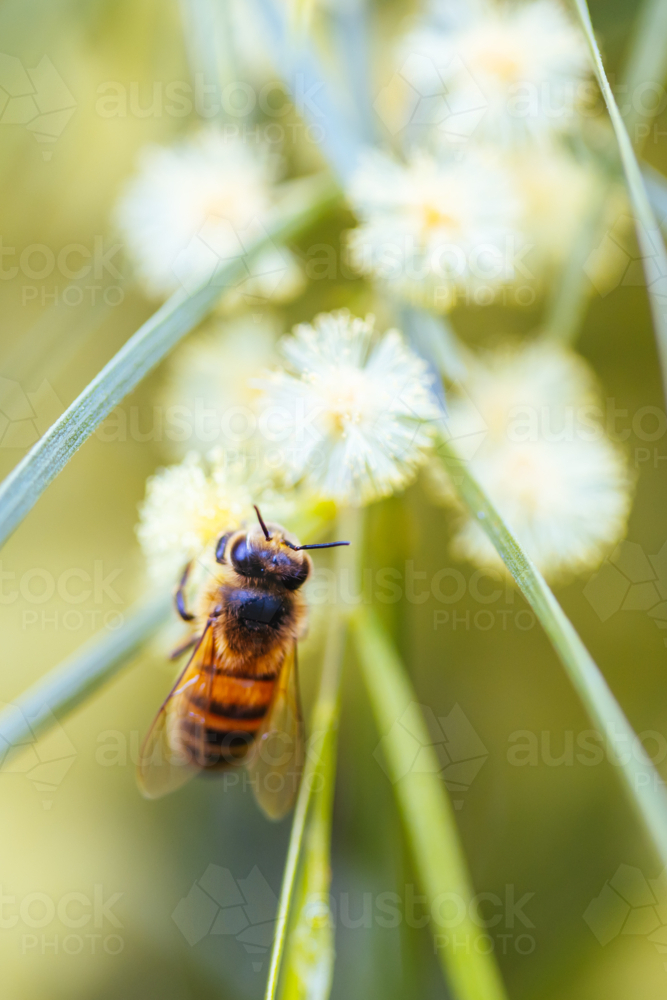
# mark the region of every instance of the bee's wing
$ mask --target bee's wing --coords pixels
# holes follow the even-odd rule
[[[144,797],[153,799],[160,797],[180,787],[201,771],[203,765],[206,738],[205,717],[210,704],[215,653],[214,634],[209,620],[188,662],[159,711],[143,744],[137,770],[137,782]],[[179,746],[179,725],[186,720],[192,744],[187,748]],[[198,705],[193,707],[193,695]],[[183,698],[185,691],[190,696]]]
[[[244,761],[258,804],[270,819],[280,819],[292,808],[298,789],[304,760],[303,737],[303,726],[299,695],[296,642],[285,655],[269,710]]]

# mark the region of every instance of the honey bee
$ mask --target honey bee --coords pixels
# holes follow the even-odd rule
[[[257,506],[258,525],[250,530],[225,531],[216,544],[215,557],[220,568],[203,592],[198,615],[186,610],[185,590],[192,564],[186,566],[175,594],[176,612],[194,629],[191,638],[172,655],[194,646],[188,662],[161,707],[146,738],[138,768],[138,784],[145,798],[156,798],[176,789],[200,772],[217,772],[240,763],[246,766],[258,804],[271,819],[281,818],[293,805],[303,764],[303,727],[298,686],[297,642],[305,630],[307,607],[300,589],[310,574],[313,562],[304,550],[350,544],[344,541],[303,546],[279,524],[265,523]]]

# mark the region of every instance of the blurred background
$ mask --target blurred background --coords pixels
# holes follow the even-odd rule
[[[590,725],[548,642],[513,587],[500,584],[484,604],[476,597],[472,568],[451,558],[446,516],[416,483],[403,494],[371,506],[365,567],[372,573],[391,566],[418,597],[378,607],[400,648],[426,712],[450,722],[439,739],[472,765],[459,773],[451,791],[475,886],[499,918],[491,933],[510,997],[583,1000],[662,996],[667,985],[667,956],[649,937],[667,918],[656,911],[659,868],[628,808],[613,768],[585,743]],[[290,821],[272,825],[259,813],[248,790],[202,779],[160,802],[145,802],[135,788],[134,765],[140,743],[174,671],[165,656],[180,632],[175,623],[104,690],[0,773],[0,951],[6,1000],[64,1000],[256,998],[262,996]],[[44,129],[19,108],[0,122],[1,239],[0,307],[1,473],[6,473],[156,307],[138,288],[111,221],[114,205],[144,146],[186,134],[199,120],[195,109],[170,114],[164,91],[200,71],[191,43],[203,5],[155,0],[4,0],[0,5],[2,101],[21,97],[21,69],[55,70],[41,112],[59,111],[61,124]],[[2,551],[0,698],[6,704],[96,632],[117,627],[148,587],[134,530],[147,477],[171,458],[153,426],[153,407],[166,378],[162,365],[123,404],[126,428],[104,427],[85,443]],[[334,997],[442,997],[444,992],[390,787],[376,750],[379,740],[353,658],[346,664],[333,844],[333,906],[337,917]],[[598,374],[638,481],[623,569],[629,586],[654,582],[659,572],[650,560],[666,544],[667,429],[647,300],[643,288],[623,286],[591,300],[578,348]],[[666,641],[645,599],[600,619],[583,577],[556,593],[664,775],[667,771]],[[287,305],[272,306],[272,320],[282,331],[331,307],[382,313],[369,284],[338,274],[310,283]],[[530,308],[458,306],[451,319],[470,344],[482,344],[530,330],[539,322],[542,299]],[[226,934],[207,933],[205,915],[179,919],[200,898],[192,886],[220,875],[225,869],[248,912]],[[632,0],[591,0],[591,12],[612,81],[621,68],[638,10]],[[634,933],[597,937],[583,916],[605,888],[622,885],[640,913]],[[390,41],[416,8],[404,2],[376,2],[371,8],[374,85],[385,77]],[[298,260],[316,243],[339,244],[354,217],[338,211],[290,246]],[[321,648],[318,608],[302,653],[304,700],[310,704]],[[645,148],[645,160],[667,173],[667,114],[662,110]],[[294,175],[322,165],[315,150],[285,151]],[[258,40],[255,65],[240,71],[240,79],[273,78]],[[448,601],[436,600],[428,581],[446,568]],[[69,274],[91,258],[94,272],[76,280]],[[244,25],[252,53],[253,21]]]

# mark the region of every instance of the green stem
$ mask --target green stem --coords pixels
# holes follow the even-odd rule
[[[295,810],[280,896],[270,966],[264,1000],[275,1000],[282,961],[285,949],[287,930],[293,902],[297,872],[302,852],[305,828],[313,796],[313,790],[322,780],[322,772],[326,762],[326,755],[323,750],[335,729],[338,721],[340,683],[349,609],[342,608],[338,603],[331,611],[319,690],[313,714],[311,737]],[[339,537],[349,538],[352,543],[352,555],[356,566],[360,557],[362,542],[361,518],[358,511],[345,511],[339,518]],[[336,552],[335,561],[337,575],[350,564],[347,548],[338,548]]]
[[[309,225],[340,197],[338,190],[329,178],[316,177],[305,180],[296,192],[293,187],[287,204],[280,207],[267,233],[250,247],[246,253],[225,264],[211,281],[188,295],[181,291],[177,292],[135,333],[5,479],[0,487],[0,547],[5,542],[79,448],[118,404],[214,306],[223,292],[241,281],[247,274],[247,263],[274,243],[287,241]]]
[[[591,285],[584,268],[593,247],[599,242],[608,202],[611,185],[608,177],[604,174],[584,213],[576,239],[566,262],[547,303],[543,339],[569,344],[575,341],[585,317],[591,294]]]
[[[421,886],[428,899],[435,948],[446,978],[457,1000],[505,1000],[506,995],[494,957],[488,952],[488,931],[473,922],[470,915],[474,910],[474,893],[449,798],[439,774],[442,766],[436,755],[415,693],[397,654],[374,613],[362,609],[353,617],[353,626],[359,659],[379,732],[385,735],[382,746]],[[451,914],[443,914],[445,900],[464,916],[456,923],[456,936],[451,933]],[[405,773],[406,761],[412,760],[415,739],[420,747],[419,770]]]
[[[486,533],[542,625],[591,719],[597,724],[616,756],[615,761],[630,801],[663,864],[667,867],[667,793],[658,772],[643,750],[630,724],[615,699],[603,676],[542,576],[522,548],[464,462],[448,443],[442,439],[438,451],[454,485],[474,519]]]
[[[327,1000],[333,976],[334,954],[334,937],[330,901],[331,866],[330,862],[331,834],[336,768],[338,713],[337,707],[335,717],[325,733],[320,750],[321,766],[316,776],[317,781],[306,829],[302,861],[295,889],[294,917],[288,924],[285,952],[280,979],[280,1000],[303,1000],[311,995],[311,990],[316,988],[318,1000]],[[342,635],[339,627],[336,635]]]
[[[661,85],[667,74],[667,4],[666,0],[644,0],[638,15],[633,42],[623,75],[623,82],[625,86],[624,100],[628,105],[628,110],[625,116],[625,125],[630,136],[634,133],[633,144],[638,154],[640,153],[648,134],[647,130],[639,130],[638,125],[649,126],[656,113],[651,110],[647,113],[638,110],[637,103],[644,95],[638,94],[640,87],[647,82],[653,85]]]
[[[583,322],[591,295],[591,285],[583,267],[592,251],[602,239],[606,208],[614,179],[602,173],[598,189],[594,194],[584,215],[570,254],[548,303],[544,323],[545,335],[569,344],[575,340]],[[641,115],[636,109],[637,91],[644,81],[662,83],[667,72],[667,46],[664,41],[667,30],[667,0],[645,0],[638,21],[626,67],[620,82],[624,100],[628,107],[623,128],[630,134],[634,133],[634,147],[639,154],[647,133],[639,129],[640,124],[648,125],[654,115]],[[603,74],[602,65],[596,56],[594,40],[589,30],[590,20],[581,3],[576,3],[592,49],[598,75]],[[604,95],[608,104],[609,92]]]
[[[636,233],[644,270],[662,374],[663,391],[667,397],[667,313],[662,285],[667,275],[667,251],[648,197],[647,191],[638,161],[607,77],[595,37],[588,7],[586,0],[574,0],[589,46],[598,82],[604,98],[617,142],[634,214]]]
[[[138,608],[117,630],[104,633],[102,638],[96,637],[27,690],[11,705],[0,714],[0,743],[9,745],[9,750],[2,763],[4,767],[13,754],[45,732],[115,676],[137,651],[168,618],[171,610],[171,597],[161,595],[154,600]]]

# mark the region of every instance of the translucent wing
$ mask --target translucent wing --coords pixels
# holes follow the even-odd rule
[[[303,725],[300,707],[296,642],[285,655],[270,708],[245,759],[249,778],[259,805],[269,818],[279,820],[292,808],[298,789],[304,760],[303,739]]]
[[[213,668],[216,654],[213,630],[209,621],[185,668],[158,713],[144,742],[137,770],[137,782],[144,797],[152,799],[160,797],[180,787],[200,772],[205,762],[206,735],[205,718],[211,699]]]

